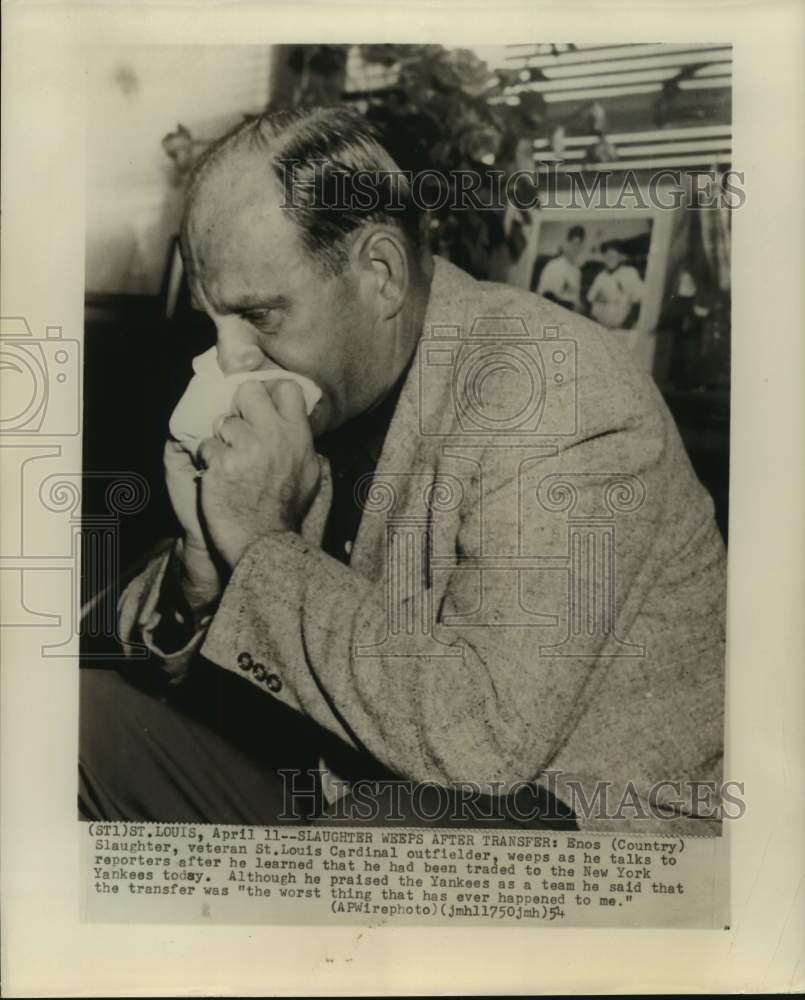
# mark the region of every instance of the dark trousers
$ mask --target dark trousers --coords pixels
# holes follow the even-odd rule
[[[539,788],[525,802],[468,795],[444,788],[404,783],[274,700],[261,695],[246,681],[199,659],[185,684],[172,689],[158,671],[146,664],[126,668],[126,676],[111,668],[82,668],[81,673],[79,788],[79,811],[82,819],[262,825],[320,823],[325,824],[576,829],[574,818],[564,805]],[[329,805],[316,773],[321,756],[357,785],[355,793]]]

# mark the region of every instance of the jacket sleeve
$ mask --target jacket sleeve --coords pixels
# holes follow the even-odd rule
[[[175,554],[180,541],[176,539],[167,543],[167,547],[152,558],[141,572],[131,580],[118,601],[118,634],[121,639],[124,655],[131,657],[133,643],[143,644],[149,652],[151,661],[158,661],[164,671],[175,684],[183,679],[195,654],[199,651],[213,617],[213,609],[204,612],[200,620],[190,609],[182,594],[175,572]],[[331,477],[328,462],[320,456],[322,475],[320,490],[302,527],[302,536],[320,543],[332,495]]]
[[[154,557],[142,572],[129,583],[118,601],[118,629],[125,656],[131,655],[132,643],[143,643],[148,650],[151,662],[158,661],[172,683],[179,683],[184,677],[191,660],[203,641],[211,616],[202,620],[198,629],[187,629],[187,621],[179,617],[172,632],[184,636],[180,643],[165,643],[165,616],[179,611],[169,607],[171,582],[168,574],[173,556],[173,545],[167,550]]]
[[[255,541],[237,565],[202,648],[202,653],[376,758],[404,777],[418,781],[496,783],[498,787],[533,778],[549,763],[593,694],[596,678],[606,666],[606,650],[599,646],[592,655],[557,657],[543,651],[559,643],[567,626],[567,574],[549,569],[524,573],[519,593],[510,573],[487,572],[483,583],[486,627],[468,624],[479,599],[480,573],[472,564],[485,551],[498,551],[516,536],[519,553],[560,557],[567,549],[567,516],[528,509],[524,518],[511,499],[511,483],[497,474],[493,473],[463,513],[455,542],[457,559],[441,592],[434,629],[444,655],[435,655],[430,635],[407,636],[406,656],[385,655],[380,645],[390,626],[385,589],[290,533],[275,533]],[[585,471],[578,484],[581,506],[593,505],[594,472],[630,472],[646,484],[647,503],[631,515],[628,539],[618,565],[618,630],[627,635],[657,562],[650,557],[663,515],[664,480],[675,473],[667,457],[669,421],[654,407],[641,418],[578,442],[553,456],[527,463],[516,493],[532,498],[546,476]],[[523,627],[520,612],[529,605],[545,613],[537,627]],[[492,532],[482,539],[478,524],[482,506]],[[694,490],[696,516],[708,515]]]

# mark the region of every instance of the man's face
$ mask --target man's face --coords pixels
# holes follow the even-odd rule
[[[609,247],[604,253],[604,262],[605,266],[608,271],[614,271],[619,265],[621,261],[621,253],[615,248]]]
[[[350,264],[336,277],[322,277],[302,243],[296,226],[281,207],[280,196],[265,166],[242,158],[222,167],[211,177],[205,178],[191,205],[183,235],[183,254],[194,304],[207,313],[216,325],[219,365],[226,374],[277,367],[309,376],[323,392],[310,418],[314,434],[333,429],[372,406],[387,388],[391,344],[377,323],[370,286]]]
[[[576,263],[580,257],[582,246],[582,239],[576,236],[567,240],[565,246],[565,255],[571,263]]]

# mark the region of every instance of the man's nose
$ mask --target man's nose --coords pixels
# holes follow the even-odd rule
[[[257,344],[255,334],[241,321],[225,321],[218,323],[217,334],[217,355],[219,367],[227,375],[256,370],[269,366],[268,359]]]

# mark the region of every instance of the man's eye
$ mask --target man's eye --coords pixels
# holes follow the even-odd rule
[[[275,327],[279,319],[279,310],[272,308],[265,308],[267,309],[254,310],[244,314],[243,318],[248,322],[254,326],[262,329]]]

